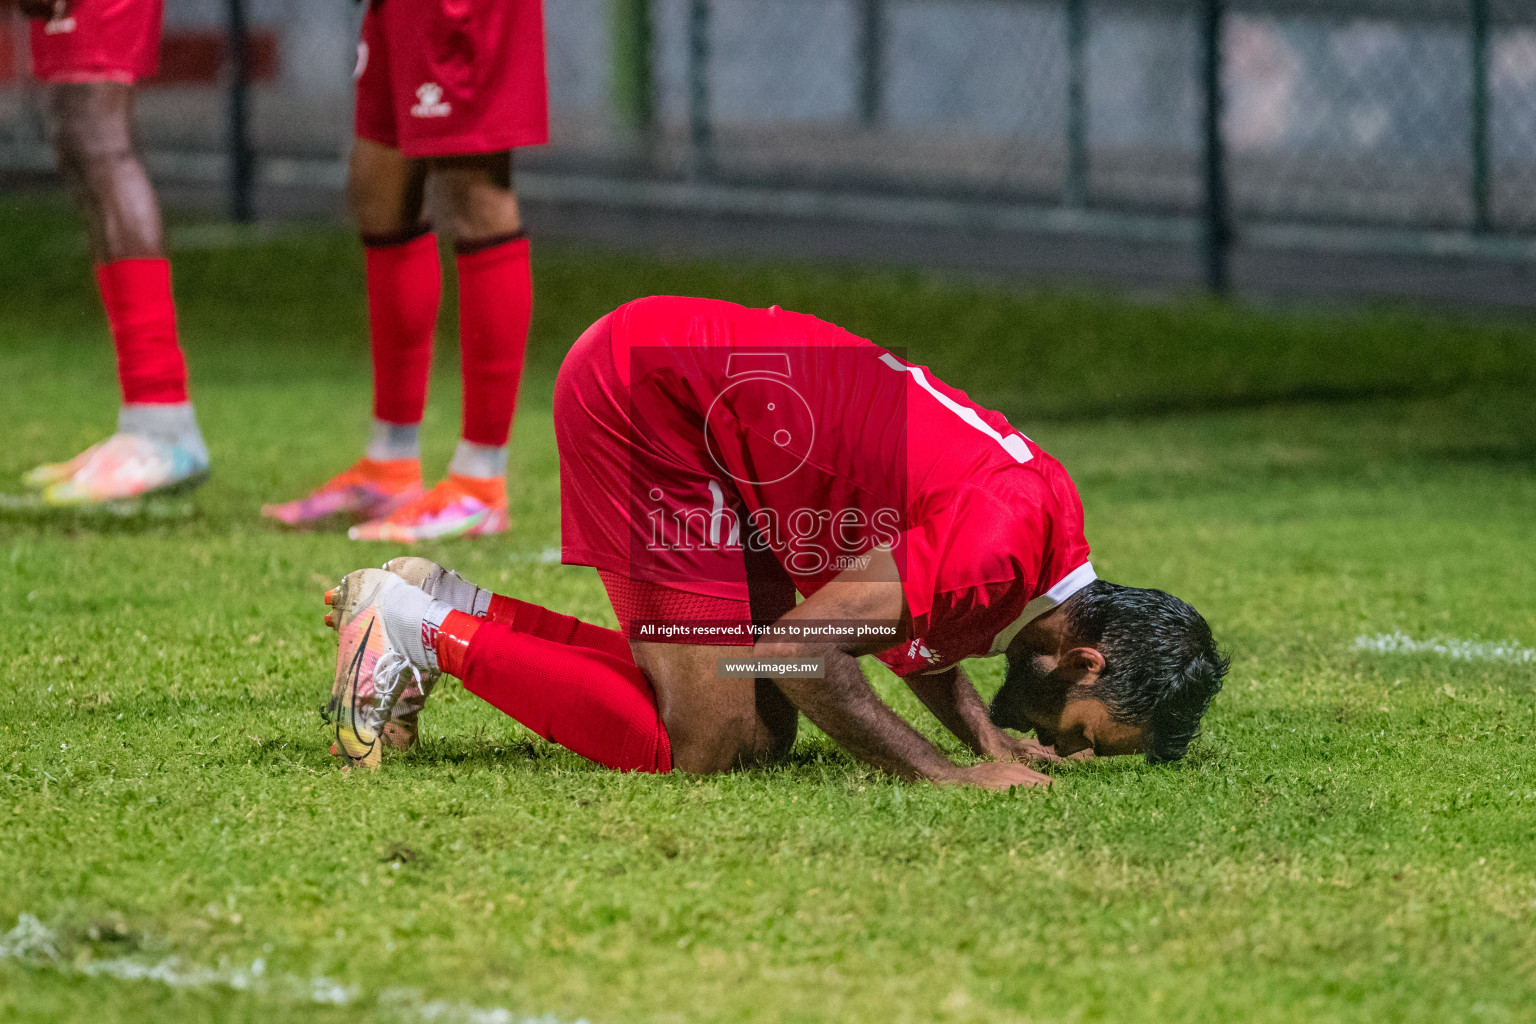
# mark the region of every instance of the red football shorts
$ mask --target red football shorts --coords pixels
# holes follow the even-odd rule
[[[727,612],[739,615],[748,607],[747,567],[741,550],[661,547],[648,544],[652,516],[671,517],[702,502],[707,511],[719,471],[714,467],[701,430],[679,422],[672,429],[638,426],[632,418],[631,394],[615,368],[612,347],[612,313],[592,325],[575,343],[563,363],[554,390],[553,409],[560,468],[562,562],[593,566],[603,573],[725,602],[706,609],[705,618]],[[653,602],[648,598],[633,609],[615,607],[623,619],[645,618]],[[722,507],[736,497],[720,492]],[[642,596],[653,593],[650,586],[641,588]]]
[[[561,469],[562,562],[596,566],[624,634],[630,640],[715,646],[751,646],[753,638],[744,562],[740,554],[716,553],[721,561],[708,567],[716,579],[699,579],[691,562],[632,558],[643,532],[629,488],[636,468],[650,479],[706,481],[711,477],[694,461],[708,456],[677,437],[672,444],[640,430],[629,420],[627,390],[613,363],[610,313],[584,332],[564,361],[555,389],[554,414]]]
[[[492,153],[549,141],[542,0],[374,0],[364,17],[357,63],[355,136],[398,149],[408,158]]]
[[[49,20],[31,19],[30,46],[34,78],[47,83],[135,82],[153,75],[157,69],[164,0],[76,0],[66,18]]]
[[[599,575],[624,635],[629,640],[710,646],[751,646],[754,642],[750,604],[746,598],[730,599],[708,596],[600,570]],[[675,631],[657,628],[648,633],[643,630],[648,625],[659,627],[674,626],[681,623],[688,629]]]

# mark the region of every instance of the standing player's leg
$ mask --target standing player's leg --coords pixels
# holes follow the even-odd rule
[[[448,221],[454,240],[458,275],[463,403],[462,432],[446,478],[423,497],[374,522],[353,528],[353,538],[407,542],[435,537],[500,533],[508,527],[505,471],[511,424],[515,411],[532,308],[532,290],[528,240],[523,235],[516,194],[512,188],[510,151],[429,159],[435,206]]]
[[[178,341],[168,262],[165,255],[159,204],[133,144],[134,80],[152,71],[159,37],[160,9],[156,2],[107,5],[82,0],[63,23],[33,22],[33,70],[47,85],[50,130],[57,161],[86,220],[97,277],[116,349],[121,398],[117,433],[67,462],[39,466],[25,477],[51,503],[78,504],[116,500],[196,486],[207,476],[208,456],[188,395],[186,364]]]
[[[302,525],[340,515],[370,519],[388,515],[422,497],[419,428],[426,402],[434,333],[442,287],[436,237],[424,216],[426,164],[406,157],[395,147],[360,137],[356,139],[349,161],[348,198],[365,250],[365,269],[373,376],[373,417],[371,437],[363,458],[302,499],[263,507],[263,514],[287,525]]]
[[[511,187],[511,150],[548,141],[542,0],[485,0],[470,7],[451,0],[391,0],[371,6],[363,32],[368,55],[358,81],[360,102],[368,81],[389,82],[388,127],[403,154],[430,162],[434,205],[451,223],[457,250],[464,387],[464,430],[446,479],[416,502],[350,532],[356,538],[407,542],[439,537],[498,533],[508,528],[505,476],[506,445],[516,400],[531,307],[527,242],[522,238],[517,199]],[[383,115],[366,125],[359,105],[359,133],[385,130]]]

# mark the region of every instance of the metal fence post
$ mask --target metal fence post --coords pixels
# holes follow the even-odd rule
[[[1471,177],[1472,229],[1478,232],[1489,231],[1492,225],[1491,204],[1491,170],[1489,124],[1490,112],[1489,65],[1488,57],[1490,29],[1489,0],[1470,0],[1471,86]]]
[[[692,172],[697,176],[707,175],[713,168],[712,142],[713,130],[709,107],[710,25],[710,9],[708,0],[690,0],[688,31],[689,122],[692,153]]]
[[[650,161],[654,153],[656,117],[654,61],[654,29],[651,0],[613,0],[612,10],[613,88],[612,97],[617,118],[638,143],[646,161]]]
[[[1206,286],[1215,295],[1226,295],[1230,287],[1229,257],[1233,231],[1226,167],[1225,141],[1222,124],[1223,106],[1222,76],[1223,72],[1222,36],[1224,28],[1225,0],[1201,0],[1200,33],[1201,68],[1201,90],[1203,94],[1203,251]]]
[[[1064,202],[1068,207],[1080,208],[1086,206],[1088,197],[1087,89],[1087,66],[1086,62],[1087,28],[1086,0],[1066,0],[1067,81],[1066,85],[1067,119],[1067,163]]]
[[[867,128],[878,124],[883,115],[885,24],[886,14],[884,0],[860,0],[861,18],[859,85],[859,121]]]
[[[228,207],[230,219],[239,223],[251,223],[255,219],[253,190],[254,184],[255,156],[250,137],[249,108],[250,74],[250,52],[246,0],[227,0],[227,23],[230,75],[227,109],[228,187]]]

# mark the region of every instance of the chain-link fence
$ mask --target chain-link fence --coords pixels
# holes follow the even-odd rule
[[[1294,224],[1497,238],[1536,233],[1536,5],[1527,0],[550,0],[546,6],[553,140],[518,159],[544,180],[675,183],[686,205],[687,185],[846,196],[956,201],[1041,210],[1062,209],[1191,223],[1228,212],[1237,226]],[[337,0],[168,0],[162,74],[140,100],[141,135],[163,174],[225,174],[231,145],[229,12],[245,11],[250,143],[257,181],[337,183],[350,132],[350,75],[359,11]],[[35,90],[25,80],[25,35],[19,23],[0,48],[0,164],[44,163]],[[1206,117],[1217,84],[1219,122]]]

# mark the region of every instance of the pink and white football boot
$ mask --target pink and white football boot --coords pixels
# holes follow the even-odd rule
[[[41,489],[42,502],[50,505],[67,506],[94,505],[183,492],[196,487],[208,478],[209,468],[206,452],[181,444],[173,444],[132,433],[118,432],[67,461],[37,466],[22,478],[28,486]]]
[[[363,458],[304,497],[285,503],[264,505],[261,510],[262,515],[290,527],[303,527],[333,518],[368,520],[386,516],[423,495],[419,459],[378,460]]]
[[[390,726],[396,713],[409,719],[410,741],[414,741],[416,718],[440,675],[435,660],[422,635],[423,615],[433,598],[399,577],[382,569],[361,569],[348,574],[325,598],[331,609],[325,621],[338,631],[338,650],[329,709],[334,735],[332,751],[352,766],[378,767],[383,745],[408,746]]]
[[[504,477],[480,478],[452,474],[425,494],[385,516],[351,528],[348,535],[353,539],[412,543],[424,540],[502,533],[509,528]]]

